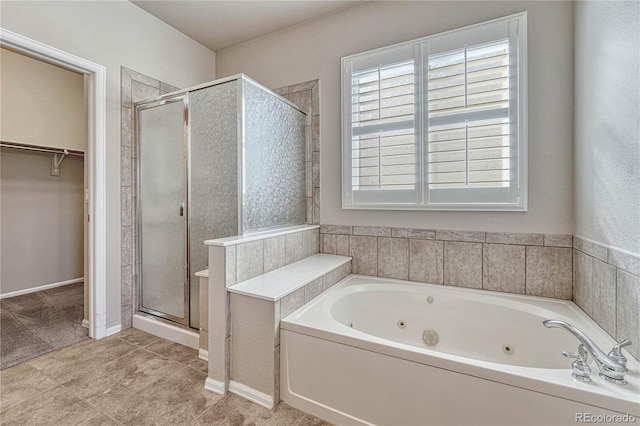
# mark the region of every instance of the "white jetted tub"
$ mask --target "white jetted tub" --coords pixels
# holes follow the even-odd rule
[[[640,379],[638,362],[627,353],[627,385],[618,385],[601,380],[594,360],[589,356],[592,383],[577,382],[571,375],[571,360],[562,356],[563,351],[576,352],[580,341],[564,329],[544,328],[542,321],[552,319],[566,321],[585,333],[607,354],[616,342],[574,304],[568,301],[352,275],[283,320],[281,324],[281,399],[290,405],[339,424],[418,425],[464,424],[547,425],[598,422],[603,423],[640,422]]]

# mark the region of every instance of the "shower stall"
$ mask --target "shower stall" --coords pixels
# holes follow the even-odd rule
[[[306,115],[291,103],[243,75],[238,75],[136,104],[137,164],[137,310],[196,329],[199,328],[198,280],[194,274],[207,268],[208,254],[204,240],[246,234],[280,226],[304,224],[306,220],[305,147]]]

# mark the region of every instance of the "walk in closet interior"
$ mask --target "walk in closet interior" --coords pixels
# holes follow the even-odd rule
[[[82,326],[85,315],[85,231],[86,227],[85,190],[85,88],[84,75],[2,48],[0,52],[1,75],[0,184],[1,210],[0,215],[1,267],[0,282],[1,346],[0,369],[4,369],[50,351],[75,343],[88,337],[87,328]]]

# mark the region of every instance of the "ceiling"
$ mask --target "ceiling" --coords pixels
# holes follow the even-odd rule
[[[216,51],[269,34],[289,26],[362,3],[367,0],[352,1],[312,0],[251,1],[237,0],[233,1],[173,0],[129,0],[134,4],[212,50]]]

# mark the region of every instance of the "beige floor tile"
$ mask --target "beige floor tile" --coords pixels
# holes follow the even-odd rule
[[[314,416],[309,414],[305,414],[296,424],[295,422],[295,426],[332,426],[332,424],[326,421]]]
[[[258,417],[255,422],[255,426],[274,426],[293,425],[298,423],[306,414],[289,406],[281,402],[274,410],[270,410],[264,415]]]
[[[139,347],[119,339],[103,339],[98,341],[87,341],[59,351],[48,354],[30,361],[28,363],[55,381],[60,384],[67,382],[83,375],[100,367],[109,361],[121,356],[132,352]]]
[[[173,373],[177,366],[175,362],[144,349],[139,349],[126,355],[115,359],[92,371],[77,377],[65,383],[65,387],[79,397],[101,410],[111,410],[120,402],[122,398],[138,392],[146,392],[158,380]]]
[[[206,373],[197,369],[199,362],[197,351],[138,331],[126,331],[99,341],[90,340],[40,357],[0,373],[2,384],[2,406],[0,414],[0,425],[121,425],[212,425],[229,424],[233,425],[324,426],[329,424],[281,403],[274,412],[233,394],[223,396],[204,390]]]
[[[123,424],[103,413],[101,413],[80,425],[81,426],[118,426]]]
[[[29,426],[36,425],[78,425],[90,419],[98,414],[97,410],[62,387],[58,386],[30,399],[12,407],[2,411],[0,415],[0,424],[8,426],[11,425]]]
[[[206,425],[231,425],[236,426],[254,424],[257,418],[268,416],[270,412],[269,410],[233,394],[228,393],[218,402],[212,407],[207,410],[193,422],[193,425],[203,426]]]
[[[20,364],[20,365],[4,370],[0,372],[0,410],[4,410],[17,404],[27,400],[32,397],[52,388],[56,387],[56,383],[28,364]]]
[[[207,374],[187,367],[176,364],[172,374],[161,378],[145,391],[135,393],[125,397],[118,397],[118,404],[104,411],[122,423],[130,425],[149,424],[167,425],[188,424],[210,407],[220,400],[222,396],[204,389],[204,382]]]
[[[162,340],[158,337],[153,335],[137,329],[131,327],[123,331],[112,336],[112,337],[121,339],[130,343],[134,344],[138,346],[144,347],[150,344]]]
[[[206,372],[208,368],[207,362],[199,359],[197,350],[177,343],[161,339],[145,348],[153,352],[200,371]]]

